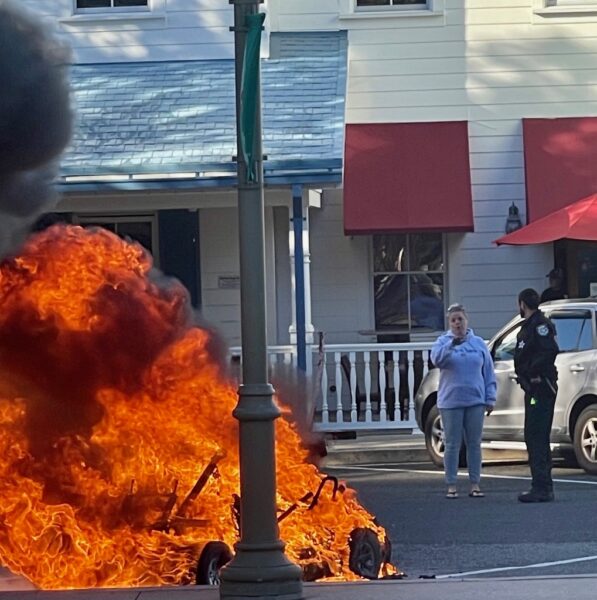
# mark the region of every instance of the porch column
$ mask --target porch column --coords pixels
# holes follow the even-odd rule
[[[304,199],[302,186],[296,184],[292,189],[293,203],[291,213],[289,233],[289,247],[291,278],[292,321],[289,329],[291,345],[297,345],[298,367],[305,371],[310,372],[311,360],[309,348],[314,342],[314,327],[312,323],[310,269],[309,220],[308,206]]]

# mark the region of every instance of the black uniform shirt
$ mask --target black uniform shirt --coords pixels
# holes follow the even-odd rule
[[[522,378],[529,379],[539,377],[544,377],[553,381],[557,381],[557,371],[554,363],[559,349],[555,338],[556,332],[553,323],[538,309],[529,318],[525,320],[517,336],[517,344],[514,355],[515,373]]]

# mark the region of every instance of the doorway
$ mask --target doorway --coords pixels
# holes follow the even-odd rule
[[[577,240],[560,240],[554,243],[554,258],[555,266],[564,270],[567,295],[571,298],[585,298],[591,296],[597,296],[597,242]]]

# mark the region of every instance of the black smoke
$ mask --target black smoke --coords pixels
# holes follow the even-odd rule
[[[26,234],[30,225],[56,201],[56,195],[52,183],[57,173],[59,156],[70,140],[73,119],[68,78],[68,66],[71,57],[69,49],[57,36],[51,27],[34,14],[24,9],[11,0],[0,0],[0,258],[13,250]]]

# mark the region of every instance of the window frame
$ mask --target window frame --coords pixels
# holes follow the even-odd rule
[[[445,19],[436,17],[444,17],[445,0],[427,0],[417,5],[405,6],[394,5],[390,6],[367,6],[357,7],[357,0],[339,0],[339,17],[340,21],[377,19],[424,18],[433,17],[432,22],[433,26],[445,25]]]
[[[119,223],[149,223],[151,227],[151,254],[153,258],[153,264],[156,268],[160,268],[159,235],[157,213],[145,213],[118,215],[102,213],[87,213],[83,214],[73,214],[72,223],[84,227],[88,225],[101,225],[103,224],[116,226],[116,230]],[[119,235],[117,231],[115,235]]]
[[[545,0],[545,8],[570,7],[578,8],[585,7],[593,7],[597,8],[597,0]]]
[[[78,7],[78,0],[73,0],[73,14],[77,15],[81,14],[84,15],[107,14],[126,13],[146,13],[152,11],[152,0],[145,0],[147,5],[141,6],[114,7],[114,0],[109,0],[110,6],[105,7],[87,8],[82,8]]]
[[[392,3],[390,5],[368,6],[358,6],[358,0],[354,0],[354,9],[355,13],[370,12],[382,12],[407,11],[426,11],[430,10],[431,0],[422,0],[415,4],[393,4],[399,0],[388,0]]]
[[[120,7],[79,9],[76,5],[76,0],[72,0],[71,5],[71,14],[58,19],[59,23],[64,23],[70,25],[83,26],[109,21],[121,21],[125,20],[130,21],[153,20],[166,21],[166,0],[147,0],[147,6],[135,7]]]
[[[595,312],[588,308],[584,309],[575,308],[567,309],[558,308],[544,314],[549,318],[557,320],[559,318],[562,320],[578,318],[589,322],[590,330],[591,347],[581,349],[578,347],[582,337],[583,329],[585,325],[582,326],[578,334],[577,343],[577,348],[569,349],[564,350],[560,348],[560,353],[565,354],[592,351],[596,348],[595,331]],[[556,328],[556,340],[557,338],[557,326]]]
[[[411,277],[422,274],[431,275],[441,275],[443,280],[442,295],[444,326],[443,330],[433,330],[433,332],[445,330],[446,323],[445,319],[448,297],[448,268],[447,259],[448,253],[446,234],[437,232],[428,232],[429,235],[441,235],[442,270],[415,270],[411,269],[410,261],[411,243],[412,236],[424,234],[415,232],[411,233],[397,233],[396,235],[405,235],[405,244],[408,254],[408,268],[402,271],[375,271],[375,234],[371,236],[371,242],[369,246],[371,254],[370,269],[370,283],[372,315],[375,335],[396,334],[414,335],[427,333],[419,327],[412,327],[411,308]],[[409,326],[403,327],[390,325],[378,327],[377,322],[375,295],[375,282],[376,276],[407,276],[407,305]],[[382,235],[393,235],[391,234],[378,234]]]
[[[588,18],[589,22],[594,22],[597,15],[597,0],[533,0],[533,15],[535,24],[540,24],[545,23],[547,19],[557,22],[574,22],[574,18],[578,18],[585,22]]]

